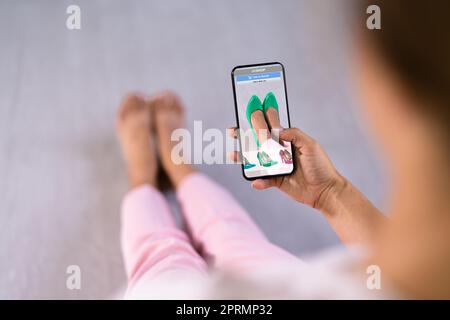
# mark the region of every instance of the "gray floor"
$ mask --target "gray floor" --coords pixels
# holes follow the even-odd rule
[[[285,63],[292,124],[302,128],[320,141],[342,173],[348,177],[377,204],[382,206],[383,184],[381,165],[357,118],[350,73],[351,62],[348,19],[345,14],[346,1],[318,0],[302,1],[237,0],[227,1],[108,1],[104,0],[50,1],[12,1],[0,0],[0,298],[104,298],[122,286],[125,281],[119,246],[119,212],[121,196],[126,192],[125,175],[114,132],[114,119],[120,97],[129,90],[139,89],[149,92],[164,88],[176,89],[185,100],[190,125],[195,120],[203,120],[204,128],[216,127],[223,129],[235,123],[229,72],[234,65],[277,60]],[[274,191],[256,192],[242,179],[240,168],[230,165],[201,167],[204,171],[231,190],[253,216],[272,241],[296,254],[306,254],[337,243],[337,238],[320,215]],[[65,28],[66,7],[74,2],[82,8],[82,31],[70,31]],[[66,290],[66,266],[78,264],[82,271],[82,288],[79,292]]]

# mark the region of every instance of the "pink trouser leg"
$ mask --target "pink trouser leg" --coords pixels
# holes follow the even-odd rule
[[[162,280],[176,280],[187,278],[203,277],[208,269],[206,263],[193,248],[186,234],[177,228],[167,203],[162,194],[154,188],[148,185],[144,185],[129,192],[122,202],[122,248],[129,285],[128,294],[137,286],[142,287],[151,287],[152,282]]]
[[[202,174],[195,173],[185,178],[177,190],[177,196],[182,208],[184,216],[192,236],[194,243],[209,264],[218,269],[228,269],[232,271],[241,273],[252,272],[261,268],[265,268],[270,264],[300,263],[299,259],[280,248],[270,243],[251,219],[247,213],[225,189]]]

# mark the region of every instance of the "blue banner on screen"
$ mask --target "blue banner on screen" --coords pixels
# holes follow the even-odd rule
[[[280,78],[281,76],[281,72],[269,72],[268,73],[256,74],[252,75],[250,74],[248,75],[244,75],[236,76],[236,82],[245,81],[251,81],[265,79],[276,78]]]

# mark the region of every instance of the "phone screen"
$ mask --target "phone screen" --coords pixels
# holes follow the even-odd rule
[[[232,74],[237,120],[239,131],[239,138],[241,147],[242,163],[244,177],[248,179],[290,174],[294,169],[291,143],[280,141],[278,137],[280,129],[290,127],[284,68],[279,62],[260,65],[242,66],[234,68]]]

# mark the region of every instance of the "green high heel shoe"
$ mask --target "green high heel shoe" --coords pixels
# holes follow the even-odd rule
[[[275,165],[279,162],[272,160],[266,152],[262,151],[263,152],[258,152],[257,157],[259,162],[261,166],[268,167]]]
[[[263,108],[264,114],[267,120],[267,115],[266,113],[269,108],[274,108],[277,112],[279,116],[279,108],[277,100],[275,94],[272,92],[268,92],[265,97],[263,104]],[[278,133],[274,135],[274,131],[271,131],[272,138],[283,147],[285,147],[286,146],[284,142],[279,139],[279,137]]]
[[[269,92],[265,97],[263,104],[263,108],[264,114],[269,108],[273,108],[276,109],[277,113],[279,113],[279,109],[277,100],[273,92]]]
[[[253,95],[250,99],[247,106],[246,111],[246,116],[253,134],[256,143],[258,148],[260,147],[260,143],[255,131],[251,122],[251,117],[252,113],[260,109],[263,113],[263,109],[262,104],[259,98],[255,95]]]
[[[245,156],[244,158],[243,156],[243,160],[244,170],[246,170],[252,168],[256,166],[256,164],[250,163]]]

